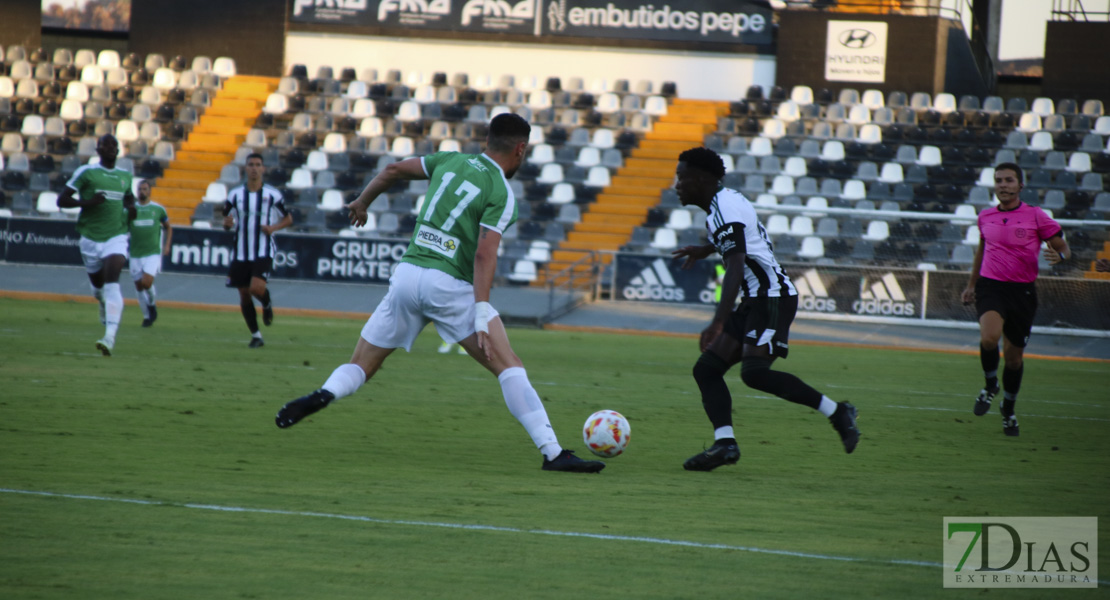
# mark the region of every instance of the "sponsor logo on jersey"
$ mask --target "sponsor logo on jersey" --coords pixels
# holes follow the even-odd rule
[[[132,225],[140,227],[147,227],[155,225],[155,221],[152,219],[137,219],[132,221]]]
[[[656,259],[652,264],[646,267],[622,289],[622,295],[628,300],[649,300],[673,302],[685,302],[685,291],[676,284],[665,262],[661,259]]]
[[[467,160],[467,163],[473,168],[481,172],[486,172],[489,170],[487,166],[479,158],[475,157]]]
[[[443,17],[449,15],[451,11],[451,0],[381,0],[378,9],[378,20],[383,23],[391,13],[397,12],[403,23],[412,20],[417,23],[427,20],[423,17]]]
[[[836,311],[836,300],[830,297],[826,287],[815,268],[805,271],[802,275],[794,284],[799,296],[799,308],[806,311],[832,313]]]
[[[487,20],[498,21],[512,19],[533,19],[535,3],[533,0],[518,0],[515,4],[505,0],[468,0],[462,8],[461,23],[464,27],[470,25],[474,18],[481,17]]]
[[[459,246],[459,239],[444,233],[436,229],[426,225],[421,225],[418,229],[414,237],[414,243],[419,246],[430,249],[440,254],[449,258],[454,258]]]
[[[914,316],[916,309],[915,304],[908,300],[897,279],[893,273],[887,273],[877,280],[870,281],[865,277],[861,278],[859,299],[853,302],[852,308],[855,313],[865,315],[900,316]]]

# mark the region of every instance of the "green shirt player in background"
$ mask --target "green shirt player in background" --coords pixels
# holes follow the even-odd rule
[[[363,328],[350,362],[335,369],[321,388],[282,407],[276,417],[277,427],[288,428],[337,399],[352,394],[375,374],[387,357],[397,348],[411,349],[414,339],[429,322],[434,322],[443,341],[459,343],[473,358],[498,378],[506,404],[544,456],[543,470],[594,473],[605,467],[603,462],[583,460],[560,447],[543,404],[530,382],[522,363],[511,348],[503,323],[489,302],[501,235],[517,218],[517,201],[508,183],[524,160],[531,126],[518,115],[505,112],[490,122],[485,153],[478,155],[443,152],[393,163],[377,174],[349,208],[353,225],[365,225],[369,203],[399,181],[430,178],[429,189],[406,253],[392,275],[389,290]]]
[[[101,321],[106,327],[104,337],[95,343],[104,356],[111,356],[124,304],[119,282],[119,277],[128,255],[128,211],[134,208],[135,199],[131,191],[132,174],[115,166],[120,144],[112,134],[105,134],[98,139],[97,147],[100,163],[96,165],[83,165],[75,171],[58,200],[59,208],[81,208],[76,227],[80,236],[79,247],[88,275],[94,296],[100,304]]]
[[[134,215],[129,224],[130,238],[130,269],[143,317],[142,327],[150,327],[157,318],[154,281],[162,267],[162,256],[168,255],[171,247],[172,229],[165,207],[151,201],[151,184],[147,181],[141,181],[138,185],[138,202],[135,207]]]

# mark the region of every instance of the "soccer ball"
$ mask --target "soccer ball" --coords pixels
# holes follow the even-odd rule
[[[630,440],[630,426],[628,420],[618,412],[611,410],[601,410],[590,415],[583,427],[583,439],[588,448],[593,454],[603,457],[615,457],[624,451]]]

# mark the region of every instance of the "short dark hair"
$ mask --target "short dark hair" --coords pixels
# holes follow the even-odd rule
[[[689,167],[704,171],[719,180],[724,178],[726,170],[722,158],[714,151],[704,147],[695,147],[687,150],[681,153],[678,160],[685,163]]]
[[[253,158],[257,158],[260,162],[264,162],[263,156],[257,152],[252,152],[245,157],[244,164],[248,161]]]
[[[1022,168],[1017,164],[1010,162],[1004,162],[995,166],[995,172],[1002,170],[1010,170],[1014,171],[1020,184],[1024,185],[1024,176]]]
[[[491,120],[489,128],[488,141],[489,148],[496,152],[508,152],[521,142],[527,142],[530,136],[531,126],[523,117],[514,113],[507,112],[498,115]]]

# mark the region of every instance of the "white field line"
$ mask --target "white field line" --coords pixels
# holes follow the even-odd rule
[[[937,568],[945,565],[935,562],[895,559],[874,559],[801,552],[724,544],[718,544],[660,538],[535,529],[527,529],[489,525],[407,520],[384,519],[364,516],[305,511],[227,506],[209,504],[181,503],[158,501],[0,488],[0,493],[77,500],[110,502],[148,506],[170,507],[223,512],[321,518],[400,526],[442,528],[533,535],[582,538],[609,541],[642,543],[716,550],[731,550],[808,559],[886,565],[904,565]]]
[[[1078,417],[1068,416],[1046,415],[1026,413],[1021,413],[1022,417],[1046,418],[1055,419],[1090,421],[1105,422],[1110,422],[1110,419],[1091,417]],[[966,413],[967,411],[963,409],[957,409],[937,407],[905,406],[897,405],[886,405],[885,408],[889,408],[913,410],[939,411],[948,412]]]
[[[0,488],[0,493],[78,500],[109,502],[147,506],[171,507],[210,511],[332,519],[384,525],[439,528],[515,534],[581,538],[617,542],[634,542],[666,546],[675,546],[711,550],[729,550],[805,559],[881,565],[900,565],[931,568],[941,568],[954,566],[936,562],[899,559],[874,559],[802,552],[725,544],[718,544],[640,536],[631,536],[509,527],[489,525],[425,521],[384,519],[357,515],[228,506],[221,505],[156,501]],[[1110,585],[1110,580],[1099,580],[1098,585]]]

